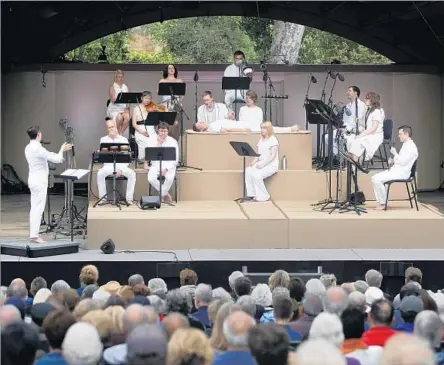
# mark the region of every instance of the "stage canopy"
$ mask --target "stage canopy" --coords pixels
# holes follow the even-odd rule
[[[8,70],[15,65],[21,65],[34,63],[57,62],[58,57],[69,51],[89,42],[116,32],[144,24],[186,17],[203,16],[245,16],[267,18],[298,23],[323,30],[352,40],[378,52],[399,64],[444,66],[444,2],[438,1],[410,2],[354,1],[295,2],[249,1],[228,2],[208,1],[143,1],[139,2],[123,1],[105,2],[97,1],[45,2],[14,2],[2,1],[2,70]]]

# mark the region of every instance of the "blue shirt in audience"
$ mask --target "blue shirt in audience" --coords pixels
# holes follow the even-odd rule
[[[212,365],[257,365],[254,359],[249,351],[227,351],[225,352],[219,353],[214,356]]]
[[[400,331],[409,333],[413,333],[414,329],[414,327],[413,323],[409,323],[403,322],[405,323],[402,323],[393,329],[397,330],[395,331]]]
[[[67,365],[66,361],[63,358],[62,354],[59,352],[51,352],[53,353],[48,353],[44,355],[44,356],[34,363],[34,365]]]
[[[211,325],[208,316],[208,307],[206,306],[202,306],[204,307],[199,307],[196,312],[192,313],[192,317],[193,317],[200,322],[206,327],[210,327]]]
[[[292,342],[302,341],[302,335],[298,332],[294,330],[288,325],[284,325],[282,326],[286,329],[289,339],[289,341]]]
[[[266,308],[264,313],[260,319],[260,323],[274,323],[275,321],[274,317],[274,313],[272,309],[271,310]]]
[[[80,287],[81,288],[77,288],[76,290],[79,296],[81,296],[83,292],[84,288]]]

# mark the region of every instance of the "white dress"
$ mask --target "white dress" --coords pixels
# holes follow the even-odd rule
[[[247,123],[252,131],[260,131],[261,127],[260,126],[263,121],[263,112],[261,108],[257,106],[250,107],[246,106],[244,106],[240,108],[239,115],[239,121],[242,121]]]
[[[136,129],[135,134],[135,139],[138,146],[138,160],[144,160],[145,156],[145,148],[149,146],[149,138],[151,136],[156,135],[156,131],[154,126],[149,126],[141,125],[139,126],[142,130],[146,130],[150,136],[147,137],[142,134]],[[145,108],[140,107],[140,108],[136,106],[133,111],[133,116],[135,116],[137,121],[144,120],[147,118],[148,113]]]
[[[275,157],[272,156],[272,148],[276,146],[279,148],[279,143],[276,137],[272,135],[268,139],[261,138],[257,145],[257,150],[260,155],[257,163],[253,166],[247,168],[246,171],[245,181],[247,194],[248,197],[253,197],[258,201],[266,201],[270,199],[270,197],[263,180],[273,175],[278,171],[279,165],[279,151],[277,152]],[[265,166],[259,169],[257,166]]]
[[[114,102],[110,101],[110,102],[107,109],[107,116],[112,119],[115,120],[116,116],[127,108],[128,108],[128,104],[119,104],[121,103],[115,104]],[[116,98],[117,97],[119,93],[126,93],[129,91],[128,87],[124,84],[123,83],[121,87],[116,83],[114,82],[113,86],[115,94]]]

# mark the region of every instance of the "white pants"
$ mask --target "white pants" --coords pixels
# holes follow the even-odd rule
[[[162,195],[163,197],[167,195],[174,181],[174,179],[176,172],[176,168],[175,168],[168,170],[165,176],[165,180],[163,184],[162,185]],[[150,185],[154,187],[157,191],[160,191],[160,183],[158,179],[159,175],[159,167],[157,166],[151,166],[148,173],[148,181]]]
[[[409,177],[408,173],[406,177],[406,175],[403,171],[389,170],[384,171],[376,174],[372,176],[371,180],[376,201],[380,204],[385,205],[387,196],[386,186],[385,188],[384,184],[386,182],[392,180],[401,179],[405,179]]]
[[[278,170],[278,167],[268,165],[261,169],[259,169],[253,166],[253,167],[250,166],[246,168],[245,182],[246,186],[246,192],[248,197],[254,197],[258,201],[266,201],[270,199],[270,196],[266,188],[263,180],[275,174]]]
[[[123,177],[124,175],[127,179],[126,201],[130,201],[134,200],[134,192],[136,180],[136,174],[134,171],[127,167],[124,168],[116,167],[116,170],[121,170]],[[109,165],[104,166],[98,171],[97,176],[97,181],[99,193],[99,199],[106,194],[106,183],[105,178],[108,176],[113,174],[113,168],[112,163],[109,167]]]
[[[145,148],[150,147],[149,143],[149,137],[147,137],[137,131],[135,133],[135,139],[138,146],[138,159],[141,160],[145,160]]]
[[[337,155],[339,149],[337,135],[338,131],[337,129],[333,131],[333,155]],[[352,144],[356,136],[355,134],[350,134],[348,135],[344,134],[345,139],[346,141],[347,151],[350,151],[351,147]],[[326,149],[327,147],[328,149],[328,134],[327,132],[324,136]]]
[[[28,184],[30,189],[31,197],[31,205],[29,221],[30,221],[30,238],[38,238],[42,215],[44,211],[46,203],[48,183],[46,178],[45,183],[41,182],[36,184]]]

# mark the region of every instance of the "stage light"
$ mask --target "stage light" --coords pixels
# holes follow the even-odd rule
[[[112,239],[108,239],[101,245],[101,249],[104,254],[113,254],[115,250],[115,244]]]

